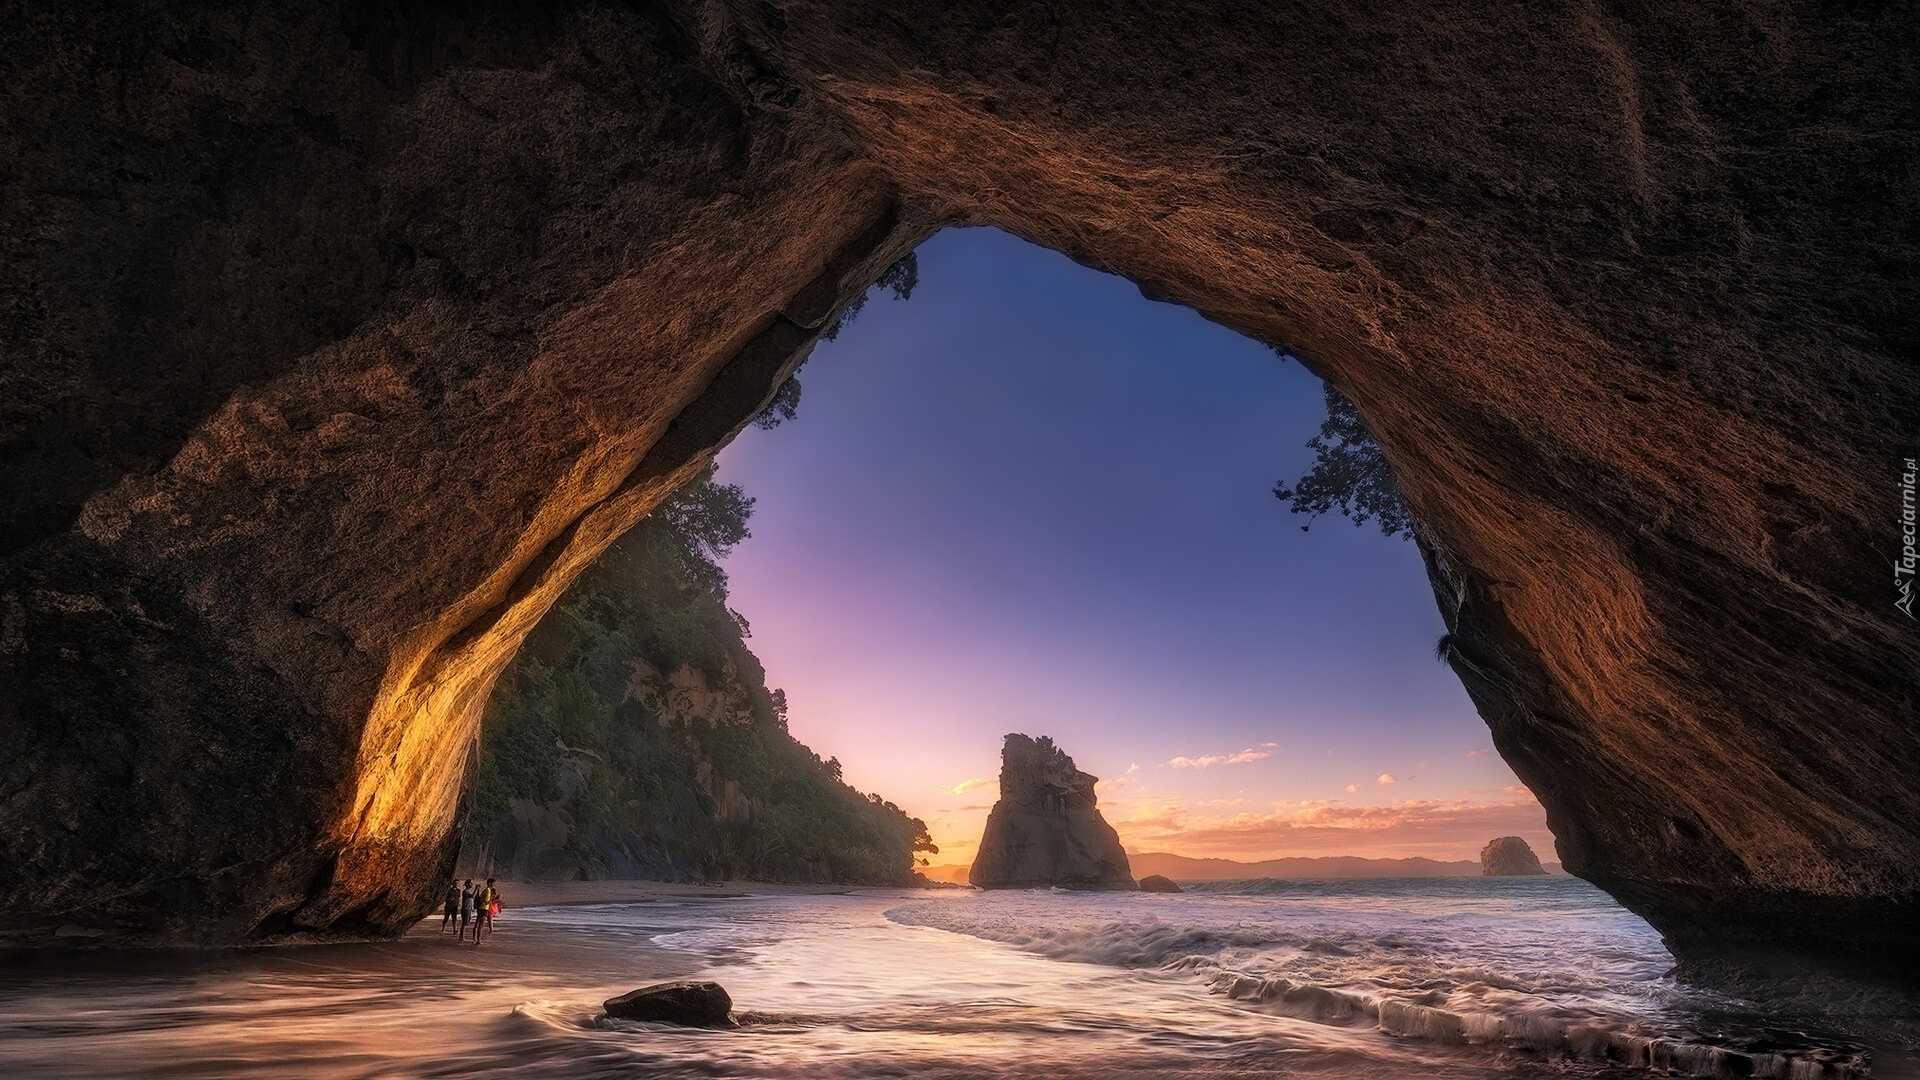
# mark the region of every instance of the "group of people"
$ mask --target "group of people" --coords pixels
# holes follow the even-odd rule
[[[493,927],[494,919],[502,909],[501,896],[494,878],[488,878],[483,886],[476,889],[472,879],[452,883],[447,891],[441,933],[450,928],[457,928],[459,941],[466,941],[469,925],[473,934],[473,943],[478,946],[484,934],[490,934]]]

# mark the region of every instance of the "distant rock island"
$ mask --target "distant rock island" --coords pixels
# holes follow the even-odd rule
[[[1115,831],[1099,814],[1094,790],[1098,778],[1077,769],[1070,757],[1045,736],[1035,739],[1024,734],[1007,734],[1003,745],[999,800],[990,813],[968,880],[979,888],[1023,888],[1056,886],[1086,889],[1135,889],[1127,857]]]
[[[1491,840],[1481,852],[1481,866],[1483,876],[1513,876],[1544,875],[1548,873],[1525,840],[1517,836],[1506,836]]]

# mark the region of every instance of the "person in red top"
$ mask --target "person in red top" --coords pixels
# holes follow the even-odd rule
[[[494,913],[497,911],[497,895],[495,889],[495,879],[489,878],[484,886],[477,893],[475,899],[475,945],[479,944],[484,932],[491,932]]]

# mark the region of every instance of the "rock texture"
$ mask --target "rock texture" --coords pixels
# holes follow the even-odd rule
[[[1523,838],[1516,836],[1507,836],[1494,839],[1485,846],[1480,854],[1482,876],[1513,876],[1546,875],[1547,872],[1534,852]]]
[[[603,1008],[607,1016],[619,1019],[666,1023],[689,1027],[722,1028],[733,1026],[731,997],[720,984],[710,981],[677,981],[647,986],[604,1001]]]
[[[1076,768],[1071,758],[1046,736],[1035,739],[1023,734],[1007,734],[1003,744],[998,800],[991,810],[968,879],[979,888],[1028,888],[1057,886],[1082,889],[1135,888],[1126,857],[1116,832],[1097,811],[1096,778]]]
[[[1454,666],[1509,762],[1545,805],[1563,863],[1650,919],[1694,972],[1762,951],[1920,972],[1920,627],[1894,606],[1899,466],[1920,436],[1915,35],[1913,5],[1332,3],[878,5],[842,0],[452,6],[395,2],[188,5],[139,1],[95,8],[11,3],[0,25],[0,707],[0,927],[10,941],[219,942],[393,932],[426,909],[453,855],[479,702],[521,637],[572,576],[756,412],[838,306],[936,226],[990,223],[1051,246],[1263,341],[1288,345],[1356,402],[1395,468],[1419,524]]]
[[[1138,885],[1141,892],[1177,894],[1182,892],[1181,888],[1172,880],[1160,875],[1150,875],[1140,879]]]

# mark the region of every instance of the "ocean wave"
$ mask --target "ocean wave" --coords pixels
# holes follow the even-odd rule
[[[886,917],[899,924],[938,929],[999,942],[1054,959],[1128,968],[1162,967],[1173,961],[1238,948],[1258,948],[1303,942],[1295,936],[1262,929],[1219,929],[1177,926],[1158,921],[1118,921],[1081,925],[1043,925],[1012,919],[981,918],[978,913],[955,910],[958,905],[934,903],[923,905],[909,905],[887,911]]]
[[[1853,1080],[1870,1075],[1870,1059],[1860,1049],[1747,1045],[1647,1033],[1618,1018],[1562,1015],[1540,1009],[1499,1013],[1455,1011],[1430,1003],[1339,990],[1281,978],[1260,978],[1221,972],[1215,976],[1210,989],[1233,1000],[1297,1019],[1346,1025],[1371,1021],[1385,1034],[1446,1045],[1495,1047],[1522,1050],[1547,1057],[1576,1059],[1719,1080]]]
[[[1157,919],[1063,920],[1034,905],[931,902],[898,906],[884,913],[890,921],[980,938],[1058,960],[1190,975],[1214,993],[1249,1009],[1321,1025],[1374,1028],[1393,1038],[1700,1077],[1776,1080],[1848,1080],[1869,1075],[1869,1057],[1861,1048],[1790,1044],[1764,1038],[1712,1037],[1590,1006],[1610,988],[1605,974],[1564,969],[1523,975],[1480,964],[1446,963],[1432,942],[1404,933],[1330,932],[1318,927],[1302,932],[1244,921],[1225,926],[1188,925]]]

